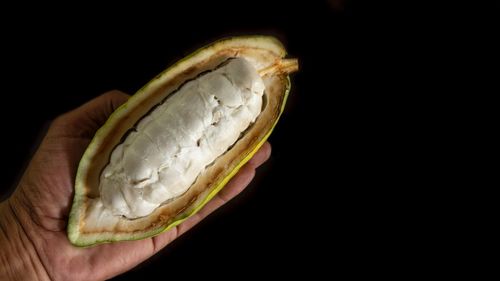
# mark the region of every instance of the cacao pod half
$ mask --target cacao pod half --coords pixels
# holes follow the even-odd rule
[[[286,52],[281,43],[273,37],[257,36],[223,39],[202,48],[171,66],[152,80],[115,111],[96,133],[80,161],[75,182],[75,193],[68,224],[68,238],[76,246],[88,246],[100,243],[148,238],[176,226],[198,211],[221,190],[224,186],[255,153],[269,136],[283,111],[290,87],[289,74],[299,69],[297,60],[285,58]]]

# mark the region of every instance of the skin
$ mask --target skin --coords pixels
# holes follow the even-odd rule
[[[79,160],[97,129],[104,124],[107,118],[118,106],[126,101],[129,96],[119,91],[111,91],[56,119],[52,124],[24,174],[14,194],[6,201],[0,203],[0,270],[0,280],[101,280],[113,277],[134,267],[159,251],[175,239],[187,231],[208,215],[241,192],[250,182],[254,176],[256,168],[270,158],[271,148],[267,142],[226,186],[223,190],[195,215],[176,227],[155,237],[142,240],[99,245],[91,248],[79,248],[71,245],[66,235],[66,225],[72,201],[75,177]]]

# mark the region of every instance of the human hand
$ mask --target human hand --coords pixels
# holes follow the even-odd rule
[[[243,190],[251,181],[255,173],[255,169],[269,158],[271,151],[271,146],[267,142],[226,186],[223,190],[195,215],[176,227],[155,237],[142,240],[99,245],[91,248],[79,248],[70,244],[66,232],[66,225],[73,197],[75,177],[79,161],[95,132],[118,106],[126,101],[129,96],[118,91],[111,91],[54,120],[40,146],[34,155],[15,192],[8,200],[0,203],[0,279],[45,280],[101,280],[115,276],[132,268],[160,250]]]

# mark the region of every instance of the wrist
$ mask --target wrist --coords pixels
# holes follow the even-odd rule
[[[11,206],[9,201],[0,202],[0,280],[49,280],[48,276],[39,258],[35,248],[20,222]]]

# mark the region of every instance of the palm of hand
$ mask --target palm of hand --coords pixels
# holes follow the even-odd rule
[[[66,237],[66,225],[72,201],[74,180],[79,160],[95,132],[105,121],[111,112],[129,97],[119,92],[111,92],[96,99],[73,111],[68,113],[57,119],[52,125],[30,163],[16,191],[8,202],[14,215],[20,222],[20,226],[32,244],[48,276],[54,280],[99,280],[112,277],[133,267],[157,252],[213,211],[239,193],[252,179],[256,168],[268,158],[270,153],[270,147],[267,143],[224,189],[197,214],[178,226],[158,236],[142,240],[101,245],[89,248],[78,248],[71,245]]]

